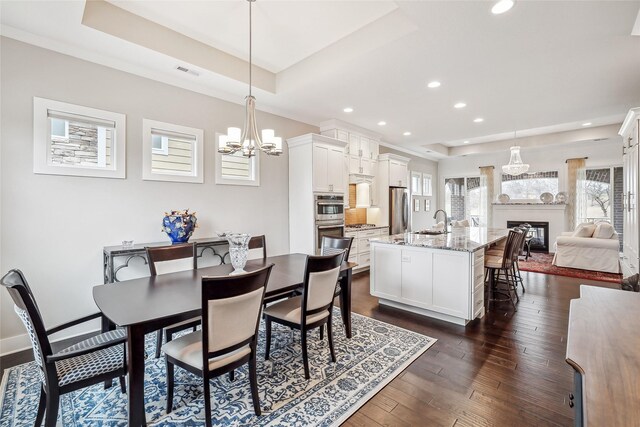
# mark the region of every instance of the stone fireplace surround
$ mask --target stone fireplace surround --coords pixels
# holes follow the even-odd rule
[[[500,228],[507,228],[507,221],[532,221],[549,222],[549,252],[555,252],[554,244],[557,238],[562,232],[567,231],[567,227],[565,211],[566,204],[544,204],[540,203],[530,204],[509,203],[501,204],[496,203],[492,205],[493,211],[493,227]]]

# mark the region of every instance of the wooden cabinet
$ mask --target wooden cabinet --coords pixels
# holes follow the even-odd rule
[[[619,132],[623,140],[623,252],[622,265],[623,275],[628,276],[640,272],[640,252],[639,248],[640,242],[640,217],[638,207],[638,193],[640,189],[640,176],[639,172],[640,158],[639,148],[640,134],[640,107],[630,110]]]
[[[465,324],[472,319],[484,316],[484,250],[469,252],[395,245],[372,241],[370,250],[372,262],[371,267],[371,294],[380,298],[380,303],[390,305],[410,311],[460,324]]]

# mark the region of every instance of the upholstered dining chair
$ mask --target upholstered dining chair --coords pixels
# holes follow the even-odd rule
[[[268,280],[274,263],[255,271],[237,276],[202,277],[202,329],[177,338],[163,345],[165,357],[167,377],[167,413],[171,412],[173,404],[174,380],[174,366],[178,366],[203,378],[206,425],[211,426],[210,378],[228,373],[232,381],[234,369],[249,363],[249,379],[255,415],[261,415],[257,384],[256,363],[256,348],[261,309]]]
[[[517,295],[516,283],[514,279],[514,264],[520,250],[521,240],[523,236],[523,231],[517,227],[509,231],[502,255],[503,256],[485,255],[484,260],[490,285],[489,292],[489,302],[501,302],[508,301],[512,304],[515,311],[517,311],[514,299],[520,299]],[[499,289],[497,284],[505,284],[505,288]],[[501,299],[496,298],[495,295],[501,295],[505,297]],[[500,278],[501,274],[505,277],[501,280]]]
[[[127,335],[124,330],[120,329],[100,334],[63,349],[54,353],[49,339],[50,335],[93,319],[99,318],[102,314],[96,313],[46,330],[37,302],[21,270],[12,269],[0,281],[8,291],[14,303],[14,309],[26,328],[31,342],[40,380],[42,384],[35,424],[40,427],[44,417],[46,427],[54,427],[58,416],[60,395],[119,377],[121,390],[125,394],[126,357],[124,344]]]
[[[321,243],[321,255],[325,256],[329,255],[333,255],[341,251],[344,251],[344,257],[343,261],[347,261],[349,258],[351,248],[353,240],[353,237],[339,237],[323,236]],[[338,282],[335,290],[334,297],[339,297],[341,311],[345,304],[341,288],[340,283]],[[323,339],[324,326],[320,328],[320,339]],[[301,289],[299,293],[303,293]]]
[[[331,357],[331,361],[336,361],[333,343],[332,326],[332,311],[336,285],[345,251],[341,251],[332,255],[324,256],[311,256],[307,258],[304,276],[302,295],[293,297],[273,304],[267,307],[264,313],[266,325],[266,339],[265,360],[269,360],[270,352],[272,321],[301,331],[302,356],[303,360],[305,379],[310,379],[307,346],[307,331],[327,324],[327,334]]]
[[[146,249],[150,272],[151,276],[193,269],[197,269],[197,257],[195,244],[191,243],[155,247],[147,247]],[[200,316],[173,324],[157,331],[155,358],[159,358],[163,341],[163,332],[167,343],[172,340],[173,334],[190,328],[195,331],[200,322]]]

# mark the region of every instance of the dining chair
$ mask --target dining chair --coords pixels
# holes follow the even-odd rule
[[[145,247],[149,264],[149,269],[152,276],[193,269],[197,269],[197,257],[195,244],[191,243],[184,244],[172,245],[157,247]],[[175,323],[157,331],[155,358],[159,358],[163,341],[163,332],[167,343],[172,340],[173,334],[189,329],[195,330],[200,323],[200,316]]]
[[[166,412],[170,414],[173,404],[174,382],[174,366],[178,366],[203,378],[206,425],[211,427],[210,379],[228,373],[231,381],[235,369],[248,363],[250,386],[255,415],[261,415],[257,384],[256,363],[256,349],[261,309],[268,280],[274,263],[255,271],[235,276],[202,277],[202,326],[201,330],[184,335],[165,344],[162,348],[165,355],[167,382],[167,403]]]
[[[293,297],[273,304],[267,307],[264,312],[266,327],[266,339],[265,360],[269,360],[270,352],[272,321],[301,331],[301,342],[305,379],[310,379],[307,349],[307,331],[327,324],[327,334],[331,357],[331,361],[336,362],[332,332],[332,312],[336,285],[345,251],[341,251],[332,255],[324,256],[308,256],[305,269],[302,295]]]
[[[58,416],[60,396],[64,394],[102,382],[110,383],[114,378],[119,378],[122,393],[126,392],[124,376],[126,375],[126,358],[125,349],[126,333],[123,328],[96,335],[54,353],[49,339],[51,335],[93,319],[100,318],[102,313],[97,313],[80,318],[46,330],[37,302],[22,272],[16,268],[8,272],[0,281],[8,291],[14,303],[14,309],[26,328],[30,339],[41,385],[35,425],[40,426],[44,418],[46,427],[54,427]]]
[[[265,235],[255,236],[251,237],[248,243],[248,247],[249,251],[258,249],[262,249],[262,257],[263,261],[267,259],[266,239]],[[250,259],[255,259],[251,255],[253,254],[250,251]]]
[[[323,236],[321,243],[321,251],[320,255],[326,256],[329,255],[333,255],[341,251],[344,251],[344,257],[343,261],[348,261],[353,239],[353,237],[341,237]],[[339,280],[336,285],[336,289],[333,297],[339,297],[341,311],[345,304]],[[323,339],[324,326],[320,328],[320,339]],[[302,293],[302,289],[300,289],[300,294]]]
[[[485,255],[484,260],[484,264],[489,280],[489,302],[503,302],[507,301],[511,302],[515,311],[517,310],[512,292],[515,294],[515,299],[519,300],[517,294],[516,283],[513,275],[514,263],[521,245],[522,230],[516,227],[510,230],[506,240],[502,256]],[[502,289],[498,288],[498,284],[505,284],[507,287]],[[505,298],[500,299],[496,298],[495,295],[501,295]],[[504,279],[500,280],[501,274],[504,275]]]

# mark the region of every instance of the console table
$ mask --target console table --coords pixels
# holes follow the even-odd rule
[[[130,247],[124,247],[121,245],[103,247],[103,260],[104,284],[118,282],[117,273],[121,270],[128,267],[131,260],[135,258],[141,258],[146,265],[148,262],[145,248],[170,245],[170,242],[166,242],[143,243],[137,244]],[[226,238],[216,237],[211,238],[191,239],[190,242],[196,244],[198,258],[201,258],[206,251],[210,251],[214,257],[219,258],[221,264],[225,264],[225,258],[228,254],[228,243]],[[123,258],[123,263],[116,266],[115,260]]]
[[[638,326],[638,313],[640,313],[640,294],[620,290],[581,285],[580,290],[580,298],[571,301],[567,342],[566,362],[574,368],[574,392],[570,396],[570,406],[575,406],[575,426],[627,426],[638,425],[640,418],[640,330]]]

